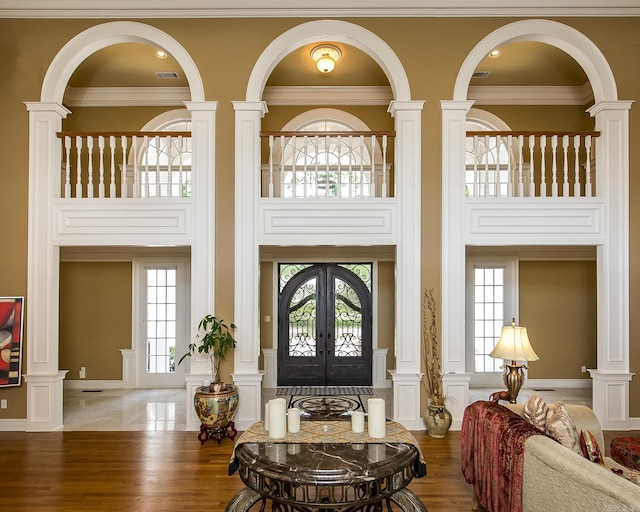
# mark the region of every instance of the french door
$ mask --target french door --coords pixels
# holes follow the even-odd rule
[[[280,292],[278,320],[278,385],[372,385],[372,313],[371,290],[353,269],[368,268],[370,277],[371,264],[357,265],[316,264],[308,266],[291,276]]]

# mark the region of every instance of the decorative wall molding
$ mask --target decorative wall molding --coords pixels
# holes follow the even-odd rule
[[[636,0],[566,0],[555,2],[551,0],[540,0],[535,7],[527,0],[400,0],[393,2],[386,0],[369,0],[366,7],[358,0],[326,0],[321,4],[307,0],[183,0],[179,1],[145,0],[112,0],[107,3],[83,0],[4,0],[0,13],[0,17],[9,18],[160,18],[214,18],[333,17],[483,17],[510,16],[561,16],[580,17],[603,16],[640,16],[640,6]]]
[[[288,106],[387,105],[394,99],[390,86],[269,86],[264,89],[263,99],[269,106]],[[181,106],[190,99],[190,91],[188,87],[99,87],[77,88],[67,87],[64,97],[64,104],[69,107],[174,106]],[[572,105],[583,106],[593,102],[593,94],[589,83],[577,87],[555,86],[469,86],[469,99],[474,100],[476,105]]]

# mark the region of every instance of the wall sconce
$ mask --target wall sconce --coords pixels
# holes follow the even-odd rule
[[[341,50],[337,46],[329,44],[324,44],[314,47],[311,51],[311,58],[316,62],[317,68],[321,73],[330,73],[334,68],[336,63],[342,56]]]
[[[505,362],[504,367],[505,367],[504,382],[507,387],[510,396],[509,401],[515,404],[519,392],[524,381],[524,375],[523,368],[529,368],[524,364],[517,363],[520,361],[534,361],[539,359],[532,347],[525,327],[516,327],[515,319],[512,319],[511,326],[503,326],[500,337],[494,349],[489,355],[494,358],[501,359],[512,362]]]

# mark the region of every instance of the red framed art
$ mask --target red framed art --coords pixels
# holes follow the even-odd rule
[[[21,367],[22,351],[23,329],[23,297],[0,297],[0,387],[15,386],[20,386],[21,382]]]

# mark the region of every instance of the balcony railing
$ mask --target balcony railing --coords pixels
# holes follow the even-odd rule
[[[591,197],[595,195],[597,171],[595,164],[595,138],[600,136],[599,132],[571,132],[557,133],[551,132],[467,131],[465,191],[467,197]]]
[[[265,132],[261,132],[263,161],[261,168],[261,198],[309,199],[356,199],[394,196],[394,177],[391,162],[393,158],[393,148],[389,141],[395,136],[395,132]]]
[[[191,196],[191,132],[168,131],[166,132],[61,132],[57,134],[62,142],[62,185],[60,193],[62,198],[183,198]]]

